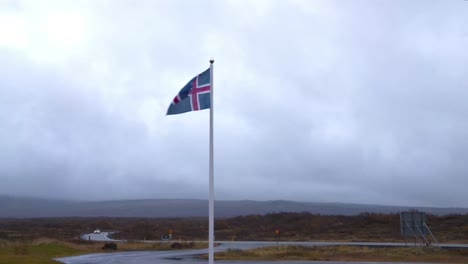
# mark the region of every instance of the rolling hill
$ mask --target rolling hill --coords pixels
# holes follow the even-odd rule
[[[204,217],[208,215],[208,204],[206,200],[186,199],[156,199],[134,200],[92,201],[73,201],[5,196],[0,196],[0,218],[61,217],[97,217],[101,216],[112,217]],[[287,212],[306,212],[325,215],[356,215],[364,212],[375,213],[394,213],[414,209],[436,215],[459,214],[468,214],[468,208],[447,208],[391,206],[339,203],[322,203],[287,201],[280,200],[269,201],[236,200],[238,201],[215,201],[215,217],[221,218],[245,215]]]

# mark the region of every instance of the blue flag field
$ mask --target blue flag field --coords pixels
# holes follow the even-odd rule
[[[179,114],[192,111],[196,111],[210,108],[210,67],[208,69],[191,79],[180,91],[175,97],[172,102],[167,112],[167,115]]]

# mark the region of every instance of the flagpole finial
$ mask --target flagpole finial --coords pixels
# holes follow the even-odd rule
[[[212,57],[209,62],[212,64],[214,63],[214,59]]]

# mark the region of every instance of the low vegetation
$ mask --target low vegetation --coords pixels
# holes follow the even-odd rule
[[[128,240],[128,243],[117,243],[118,250],[163,250],[207,247],[202,243],[192,243],[190,241],[207,240],[208,222],[206,218],[164,218],[160,219],[140,218],[77,218],[68,218],[0,219],[0,264],[31,263],[54,263],[51,258],[93,252],[102,252],[103,242],[86,241],[80,238],[80,233],[89,233],[98,228],[104,231],[120,230],[114,237]],[[316,215],[308,213],[277,213],[273,214],[243,216],[215,220],[215,235],[217,240],[255,240],[272,241],[276,240],[274,229],[280,229],[279,241],[361,241],[404,242],[400,235],[398,214],[363,214],[352,216],[342,216]],[[387,248],[345,247],[328,248],[280,247],[279,251],[274,247],[249,251],[238,251],[234,250],[218,254],[217,258],[266,259],[305,259],[366,260],[373,261],[385,259],[392,261],[420,261],[462,263],[468,263],[466,249],[459,250],[416,248]],[[440,243],[468,243],[468,214],[464,215],[428,216],[428,225]],[[147,242],[153,240],[160,240],[162,234],[173,233],[172,242]],[[173,240],[181,244],[172,247]]]
[[[327,215],[316,215],[308,213],[277,213],[273,214],[243,216],[215,220],[215,234],[217,240],[275,240],[274,229],[280,229],[280,240],[285,241],[378,241],[399,242],[404,241],[400,235],[400,222],[398,214],[371,214],[365,213],[353,216]],[[117,230],[122,231],[114,235],[115,238],[131,240],[160,240],[162,234],[167,233],[172,229],[175,240],[182,241],[206,240],[208,233],[208,222],[206,218],[103,218],[44,218],[22,219],[0,219],[0,238],[9,240],[22,239],[32,240],[42,237],[50,237],[61,240],[79,239],[79,233],[91,232],[97,228],[104,230]],[[443,243],[468,243],[468,214],[463,215],[428,216],[428,225],[438,240]]]
[[[356,246],[332,246],[310,247],[286,245],[288,246],[270,247],[266,247],[247,250],[230,250],[223,252],[215,253],[215,259],[222,260],[304,260],[327,261],[358,261],[381,262],[420,262],[443,263],[468,263],[468,249],[448,249],[434,248],[412,247],[378,247]]]

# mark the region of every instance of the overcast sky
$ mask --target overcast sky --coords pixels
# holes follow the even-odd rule
[[[0,194],[84,200],[155,198],[208,198],[208,166],[209,110],[170,116],[165,115],[171,100],[192,77],[208,68],[211,56],[215,59],[214,70],[215,189],[216,199],[286,200],[432,206],[468,206],[468,2],[462,0],[440,1],[312,1],[304,0],[160,1],[102,0],[38,1],[0,0]]]

